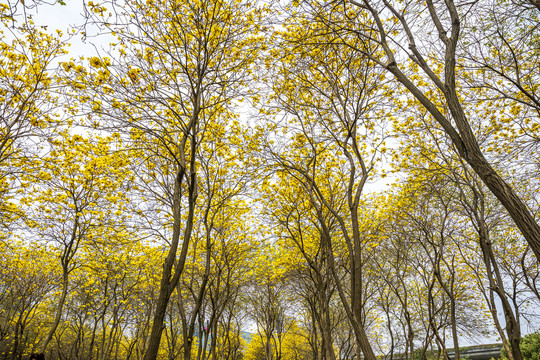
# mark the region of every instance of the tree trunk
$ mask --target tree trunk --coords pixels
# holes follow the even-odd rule
[[[322,342],[322,346],[325,360],[336,360],[335,354],[333,348],[333,343],[331,334],[331,330],[330,311],[326,292],[324,291],[325,287],[323,284],[319,284],[319,301],[319,319],[321,334]],[[322,276],[318,276],[319,280],[323,281],[322,280]]]
[[[144,360],[156,360],[163,330],[166,310],[171,296],[178,283],[184,268],[193,227],[194,215],[197,196],[196,167],[197,127],[201,105],[201,94],[200,90],[201,84],[199,79],[194,96],[193,112],[185,133],[179,146],[180,152],[180,167],[174,183],[173,202],[173,231],[170,248],[166,259],[164,263],[155,315]],[[183,241],[180,256],[176,259],[177,250],[179,245],[182,219],[181,208],[181,200],[182,184],[185,179],[187,162],[186,158],[185,147],[188,140],[191,157],[189,161],[188,198],[188,214],[183,235]],[[176,264],[174,274],[172,270]]]
[[[352,294],[353,299],[350,304],[346,297],[336,270],[333,256],[329,256],[329,264],[331,273],[336,284],[337,290],[350,322],[353,328],[356,340],[357,346],[356,350],[358,359],[363,358],[366,360],[377,360],[363,326],[359,319],[358,309],[353,311],[351,304],[356,294]],[[328,248],[329,254],[333,254],[332,246],[328,231],[325,224],[321,221],[324,234],[321,234],[325,244]],[[359,302],[355,302],[357,305]]]
[[[506,209],[513,220],[527,241],[534,253],[538,261],[540,261],[540,228],[526,206],[515,193],[511,187],[505,182],[491,166],[484,157],[480,151],[475,149],[470,157],[465,159],[486,185]]]
[[[64,269],[63,272],[62,291],[57,307],[54,321],[49,331],[40,348],[40,353],[45,353],[47,348],[55,333],[59,325],[61,318],[67,295],[68,289],[68,276],[67,269]]]
[[[470,166],[506,209],[535,254],[536,258],[540,261],[540,227],[536,222],[527,207],[510,187],[493,168],[483,155],[456,95],[451,93],[452,89],[445,91],[448,106],[457,125],[459,133],[454,129],[448,120],[436,107],[394,64],[389,70],[395,75],[397,80],[409,90],[441,125],[454,144],[457,152]]]
[[[483,259],[485,265],[490,287],[490,293],[497,293],[502,305],[505,318],[506,330],[510,344],[511,355],[514,360],[523,360],[523,356],[519,347],[521,337],[519,324],[504,291],[504,285],[500,271],[497,263],[494,254],[490,238],[489,231],[486,225],[484,215],[484,205],[482,195],[484,194],[479,194],[478,190],[474,189],[474,201],[471,210],[478,227],[478,233],[480,245],[482,251]],[[492,314],[498,329],[500,328],[496,314]],[[492,300],[491,306],[495,309],[495,305]]]
[[[176,256],[180,238],[181,223],[181,187],[184,175],[183,167],[179,172],[175,182],[173,198],[173,214],[174,218],[172,239],[168,255],[164,263],[157,304],[147,348],[144,358],[144,360],[154,360],[157,358],[162,332],[164,328],[164,320],[170,297],[179,280],[184,267],[193,225],[194,212],[196,193],[195,174],[191,172],[191,180],[189,192],[189,210],[180,257],[178,259],[173,277],[172,269],[176,261]]]

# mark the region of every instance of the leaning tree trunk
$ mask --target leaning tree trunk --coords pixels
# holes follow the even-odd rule
[[[434,25],[445,50],[444,61],[444,81],[439,77],[416,47],[415,38],[403,14],[398,11],[389,3],[385,2],[387,9],[398,19],[409,42],[409,48],[412,53],[414,61],[430,79],[435,88],[443,93],[452,118],[445,116],[438,108],[410,78],[402,72],[387,39],[388,33],[383,24],[378,12],[369,1],[365,0],[360,4],[355,0],[351,0],[351,3],[364,8],[370,12],[373,17],[379,36],[378,42],[387,57],[387,63],[369,53],[365,53],[370,59],[386,69],[413,95],[441,126],[445,132],[450,138],[458,154],[466,161],[505,208],[535,254],[536,258],[540,261],[540,227],[526,205],[521,200],[510,185],[499,175],[483,155],[456,90],[456,50],[460,34],[460,16],[453,1],[449,0],[444,2],[451,25],[450,35],[443,26],[438,14],[440,9],[435,9],[432,0],[426,3]],[[534,2],[539,0],[528,0]]]
[[[62,287],[62,291],[57,307],[54,321],[47,335],[40,348],[40,352],[45,353],[46,349],[53,337],[59,325],[61,318],[67,295],[68,289],[68,275],[65,269],[63,275]]]
[[[201,109],[201,95],[200,88],[201,84],[199,81],[194,97],[194,108],[188,125],[179,147],[180,151],[180,168],[175,179],[173,197],[173,231],[170,248],[164,263],[157,304],[147,348],[143,360],[156,360],[163,330],[166,311],[171,296],[178,283],[184,268],[186,260],[193,227],[194,218],[197,195],[196,162],[197,134],[197,126]],[[182,185],[186,177],[187,163],[185,148],[188,141],[191,157],[189,161],[189,177],[186,181],[188,185],[188,213],[183,235],[183,241],[180,255],[177,260],[177,252],[180,239],[182,215],[181,206]]]
[[[181,224],[181,187],[184,174],[184,169],[180,170],[176,179],[173,197],[173,216],[174,218],[172,240],[168,255],[164,263],[157,304],[147,349],[143,360],[155,360],[157,357],[163,329],[166,310],[172,293],[178,283],[186,261],[189,243],[193,226],[196,196],[196,179],[193,167],[190,175],[189,198],[189,209],[180,256],[177,261],[176,256],[180,238]],[[176,267],[173,276],[173,266],[176,265]]]
[[[70,240],[63,252],[61,257],[62,273],[62,293],[58,303],[54,321],[46,337],[41,345],[40,350],[41,353],[45,353],[48,345],[52,339],[59,325],[61,318],[67,295],[69,282],[70,264],[78,248],[81,234],[80,235],[79,215],[76,215],[74,220],[73,227],[71,230]]]

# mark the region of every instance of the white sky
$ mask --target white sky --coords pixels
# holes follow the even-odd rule
[[[53,5],[41,4],[36,8],[27,13],[32,15],[37,26],[46,26],[49,33],[55,33],[56,28],[60,30],[65,34],[74,27],[84,25],[85,21],[84,12],[84,2],[81,0],[66,0],[66,6],[58,4]],[[78,34],[70,40],[71,45],[68,49],[70,58],[72,57],[77,58],[81,56],[90,56],[96,54],[96,50],[92,44],[96,40],[90,37],[83,43],[81,34]],[[91,25],[87,25],[85,30],[91,35],[93,28]]]

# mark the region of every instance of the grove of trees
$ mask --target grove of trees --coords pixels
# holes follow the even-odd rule
[[[69,1],[11,0],[0,3],[0,360],[25,360],[30,353],[44,353],[47,359],[319,360],[376,359],[402,360],[459,359],[461,346],[483,340],[501,342],[508,360],[538,359],[536,334],[540,327],[540,7],[538,0],[312,0],[294,1],[216,0],[85,0],[80,25],[65,32],[40,25],[39,10],[52,5],[60,11]],[[69,45],[81,37],[90,55],[80,56]]]

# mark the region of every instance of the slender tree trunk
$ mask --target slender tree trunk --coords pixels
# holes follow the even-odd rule
[[[164,264],[155,314],[144,360],[156,360],[164,324],[165,313],[171,296],[179,281],[180,277],[183,272],[193,228],[194,215],[197,196],[196,167],[197,125],[201,108],[201,94],[200,89],[201,85],[200,78],[193,96],[194,104],[192,115],[185,134],[179,146],[181,160],[180,167],[174,183],[173,200],[173,231],[170,248]],[[182,215],[181,210],[181,201],[182,185],[186,175],[187,165],[185,147],[188,140],[191,157],[189,161],[188,198],[188,212],[183,237],[181,252],[177,260],[177,252],[180,240]]]
[[[450,302],[450,313],[451,325],[452,337],[454,344],[454,360],[460,360],[459,339],[457,329],[456,302],[454,291],[455,274],[454,265],[455,260],[452,257],[452,264],[451,268],[443,257],[442,251],[443,243],[441,243],[441,248],[440,253],[435,257],[439,259],[433,264],[435,269],[435,275],[441,287],[447,296]],[[444,282],[441,275],[440,265],[443,261],[447,266],[448,270],[452,272],[451,280],[449,285]],[[446,347],[444,350],[446,351]]]
[[[187,329],[188,339],[187,343],[184,341],[184,360],[189,360],[191,357],[191,352],[196,321],[198,317],[202,307],[207,288],[208,281],[210,276],[212,243],[211,240],[211,233],[213,225],[213,222],[208,223],[209,212],[211,207],[211,196],[208,200],[207,206],[204,217],[204,223],[206,231],[206,248],[205,271],[197,296],[195,300],[195,304],[189,322],[189,328]],[[203,327],[205,324],[198,324],[199,328]],[[185,326],[188,324],[182,324]],[[199,336],[201,335],[199,331]]]
[[[55,333],[59,325],[63,311],[63,309],[67,295],[69,282],[68,281],[68,273],[66,268],[63,270],[62,291],[56,310],[55,318],[48,333],[46,337],[41,345],[40,350],[41,353],[45,353],[47,348]]]
[[[324,353],[324,360],[336,360],[335,354],[333,348],[333,343],[331,333],[330,308],[329,310],[328,298],[327,300],[325,290],[321,289],[319,291],[319,297],[320,311],[319,315],[320,321],[320,326],[322,342],[322,346]]]
[[[350,303],[347,299],[336,270],[333,256],[329,256],[329,264],[331,273],[336,284],[337,290],[349,320],[353,328],[357,345],[356,350],[357,354],[356,354],[359,359],[363,357],[366,360],[375,360],[377,359],[374,353],[362,323],[358,320],[357,311],[352,310]],[[325,224],[321,222],[324,234],[322,234],[324,243],[328,248],[329,254],[333,254],[332,246],[328,231]],[[352,294],[353,298],[356,294]]]
[[[268,360],[273,360],[273,353],[271,349],[271,335],[270,335],[267,333],[265,333],[265,337],[266,339],[264,348],[265,350],[265,359]]]
[[[69,243],[64,249],[60,259],[62,267],[62,293],[57,306],[55,317],[55,319],[46,337],[41,345],[40,350],[41,353],[45,353],[48,345],[52,339],[59,325],[68,290],[68,285],[70,269],[69,269],[71,261],[76,253],[81,237],[81,231],[79,225],[79,214],[75,215],[73,226],[71,232]],[[78,211],[77,206],[74,211]]]
[[[171,284],[171,278],[173,266],[176,259],[176,254],[179,243],[180,233],[180,198],[181,186],[183,178],[183,168],[179,173],[175,182],[173,199],[174,209],[174,220],[172,241],[169,250],[168,255],[163,265],[163,269],[158,298],[152,327],[146,352],[143,360],[156,360],[162,333],[164,326],[164,320],[169,299],[175,284]]]
[[[509,360],[514,360],[513,354],[508,343],[507,337],[500,323],[498,318],[498,314],[494,297],[494,292],[491,287],[489,290],[489,300],[490,312],[492,316],[493,321],[499,335],[504,348],[508,356]]]
[[[523,356],[520,349],[519,345],[521,338],[519,323],[506,296],[504,285],[497,262],[495,258],[491,242],[488,228],[487,228],[484,216],[484,204],[482,196],[477,189],[472,188],[474,195],[473,204],[470,206],[474,220],[476,221],[480,245],[482,252],[483,258],[490,287],[490,295],[494,292],[497,294],[501,302],[506,324],[506,330],[510,343],[511,357],[515,360],[523,360]],[[491,300],[491,305],[495,310],[495,304]],[[498,319],[495,320],[496,326],[498,323]],[[492,315],[496,318],[496,313]],[[506,343],[503,340],[503,345]]]
[[[490,290],[496,293],[501,301],[506,325],[506,330],[510,346],[511,354],[514,360],[524,360],[519,346],[521,338],[519,324],[516,319],[504,291],[502,280],[498,274],[498,267],[494,260],[492,249],[490,243],[486,242],[485,238],[481,237],[481,246],[490,284]],[[495,272],[495,280],[492,272]]]
[[[172,240],[168,255],[164,263],[158,298],[151,331],[145,355],[143,360],[155,360],[157,357],[163,329],[165,316],[170,297],[179,280],[181,274],[183,270],[187,256],[188,247],[193,225],[194,211],[196,194],[195,191],[195,175],[193,172],[190,187],[189,212],[184,235],[181,253],[177,261],[176,256],[180,238],[181,224],[181,186],[184,174],[184,169],[179,171],[175,184],[173,198],[174,210],[173,208],[174,219]],[[177,263],[173,277],[173,267]]]
[[[12,359],[15,360],[19,360],[19,352],[20,342],[23,332],[24,326],[23,328],[22,320],[23,314],[22,311],[15,325],[14,338],[12,350]]]
[[[460,360],[459,340],[457,326],[456,302],[455,295],[453,292],[454,290],[455,273],[452,272],[452,278],[451,283],[449,291],[453,293],[450,297],[451,307],[451,318],[452,334],[454,346],[454,360]],[[452,271],[454,271],[454,257],[452,260]]]

